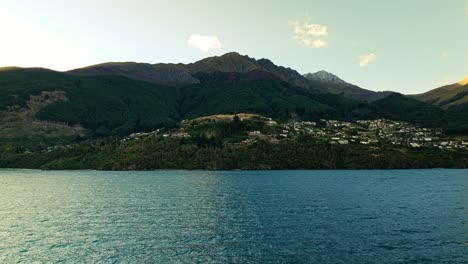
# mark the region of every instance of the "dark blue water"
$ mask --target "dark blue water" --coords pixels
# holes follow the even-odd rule
[[[181,263],[468,263],[468,170],[347,171],[251,171],[216,172],[194,171],[113,172],[78,171],[74,172],[50,172],[15,170],[2,170],[0,174],[0,263]]]

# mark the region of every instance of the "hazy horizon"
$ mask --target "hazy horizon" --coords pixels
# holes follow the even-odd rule
[[[206,0],[195,3],[188,1],[90,1],[86,0],[69,3],[54,0],[39,2],[24,0],[12,2],[0,2],[0,20],[3,36],[0,45],[1,66],[40,67],[63,71],[106,62],[132,61],[151,63],[189,63],[208,57],[217,56],[234,51],[256,59],[267,58],[276,64],[294,69],[302,74],[324,70],[332,73],[349,82],[374,91],[390,90],[406,94],[421,93],[440,86],[457,82],[468,76],[468,36],[462,32],[468,32],[468,0],[457,0],[449,2],[437,1],[394,1],[390,3],[378,3],[369,0],[349,1],[298,1],[286,5],[280,1],[239,1],[235,3]]]

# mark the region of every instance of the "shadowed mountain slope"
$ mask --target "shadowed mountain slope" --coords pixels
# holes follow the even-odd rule
[[[287,82],[292,85],[298,87],[308,90],[314,90],[328,93],[339,94],[350,98],[367,101],[372,101],[380,99],[388,95],[388,92],[376,92],[364,89],[346,82],[342,80],[330,73],[323,71],[312,74],[310,73],[303,76],[293,69],[276,65],[271,61],[267,59],[255,59],[235,52],[231,52],[220,56],[209,57],[193,63],[185,64],[166,64],[162,63],[154,64],[127,62],[114,62],[95,65],[67,72],[79,75],[119,75],[138,80],[141,80],[169,86],[182,86],[191,85],[199,82],[195,75],[198,73],[211,73],[216,72],[231,73],[244,73],[261,70],[269,73],[277,79]]]
[[[73,70],[68,72],[69,73],[80,75],[119,75],[134,79],[152,82],[159,84],[173,86],[179,86],[190,85],[198,82],[194,75],[200,72],[210,73],[215,72],[227,72],[244,73],[260,69],[271,73],[279,79],[289,83],[307,89],[311,88],[308,81],[296,71],[291,69],[276,65],[266,59],[256,60],[247,56],[244,56],[234,52],[230,52],[220,56],[216,56],[203,59],[194,63],[186,64],[166,64],[162,63],[154,64],[127,62],[113,62],[95,65]]]

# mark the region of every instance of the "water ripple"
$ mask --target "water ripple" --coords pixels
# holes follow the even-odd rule
[[[179,171],[133,172],[60,171],[54,172],[11,170],[0,170],[0,263],[456,263],[468,263],[468,170],[357,171],[237,171],[231,172]]]

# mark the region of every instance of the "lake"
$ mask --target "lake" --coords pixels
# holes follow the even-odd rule
[[[132,172],[4,170],[0,170],[0,263],[260,263],[468,263],[468,170],[316,171],[166,171]]]

